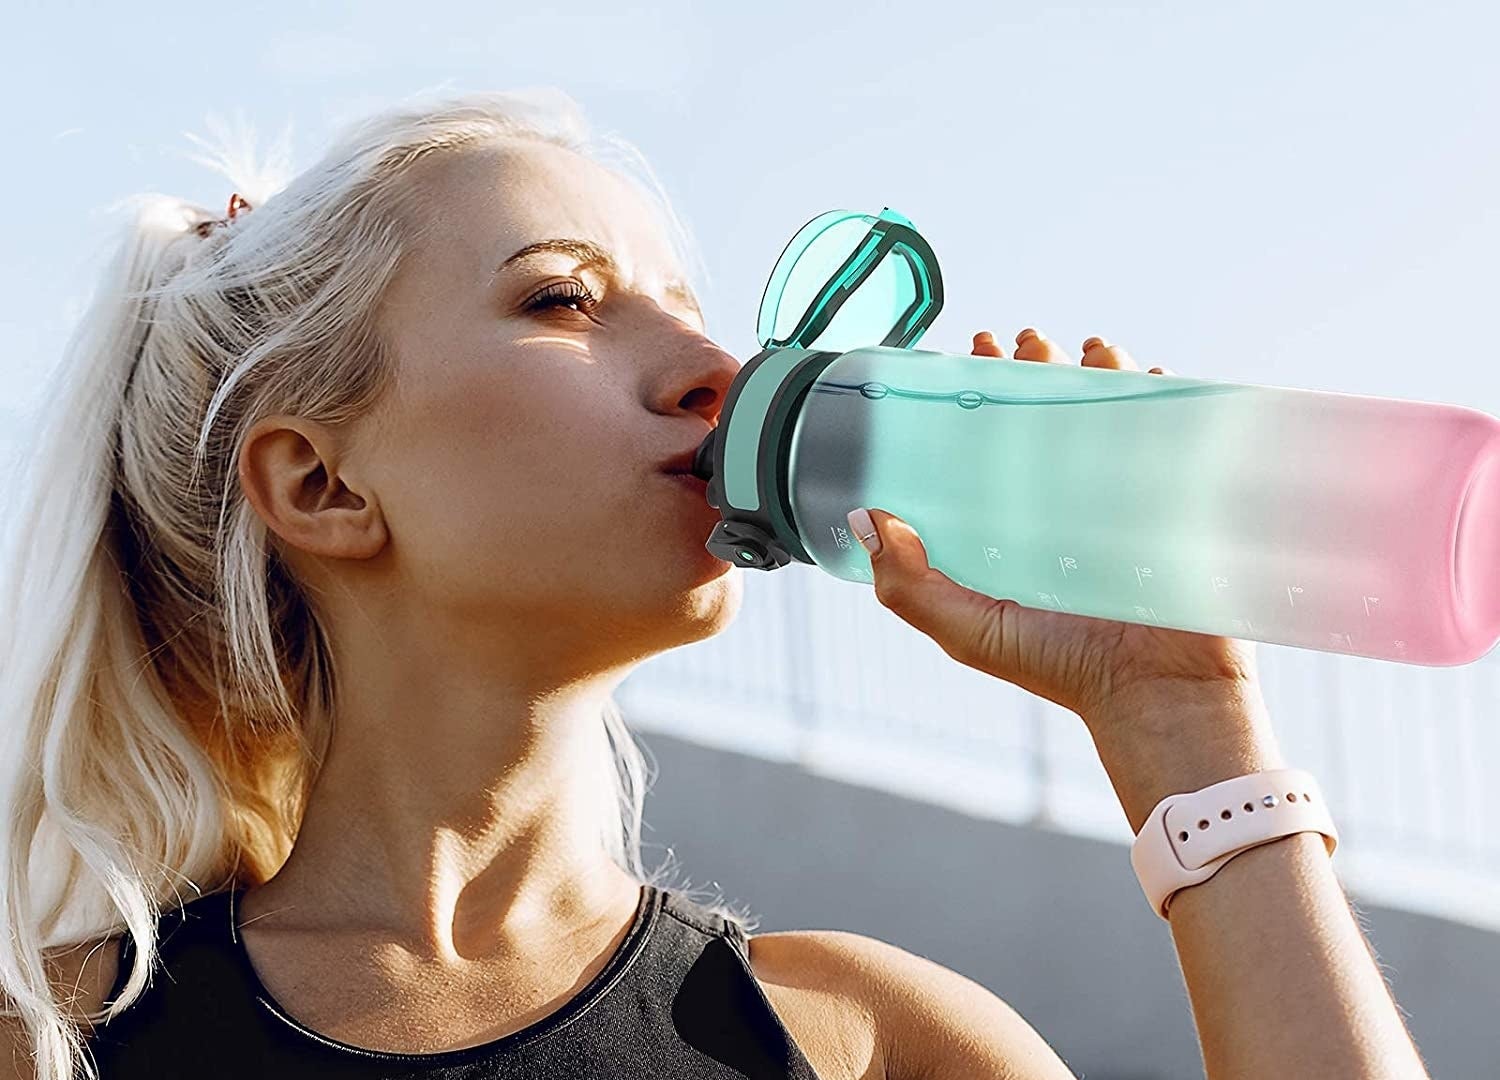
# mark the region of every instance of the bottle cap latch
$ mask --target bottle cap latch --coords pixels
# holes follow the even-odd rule
[[[776,263],[763,294],[757,325],[757,338],[763,348],[800,348],[839,351],[874,345],[907,348],[915,343],[939,314],[943,301],[941,274],[933,250],[908,219],[887,207],[877,215],[834,209],[812,219],[795,234]]]

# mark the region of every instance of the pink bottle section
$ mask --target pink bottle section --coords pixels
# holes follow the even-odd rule
[[[1371,410],[1370,399],[1339,395],[1359,418],[1357,424],[1341,425],[1337,406],[1326,413],[1324,453],[1334,453],[1351,474],[1342,487],[1326,484],[1321,490],[1334,493],[1323,509],[1310,505],[1301,521],[1280,521],[1277,531],[1297,545],[1324,550],[1334,563],[1329,573],[1341,583],[1342,621],[1326,610],[1313,620],[1327,639],[1289,642],[1425,665],[1460,665],[1483,657],[1500,638],[1500,419],[1464,406],[1388,401],[1384,410]],[[1315,608],[1316,596],[1289,593],[1289,601]],[[1352,628],[1351,636],[1339,641],[1341,626]],[[1372,575],[1380,581],[1377,588],[1363,587]],[[1309,471],[1322,472],[1327,458]],[[1347,598],[1358,596],[1359,610]]]

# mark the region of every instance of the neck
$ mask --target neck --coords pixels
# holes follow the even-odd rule
[[[442,651],[431,634],[397,642],[387,627],[357,664],[342,665],[358,677],[341,679],[330,739],[291,856],[272,880],[257,888],[256,909],[280,926],[309,930],[357,931],[391,937],[427,954],[452,958],[480,955],[505,940],[614,917],[639,884],[613,861],[603,845],[603,828],[614,820],[616,791],[602,714],[625,671],[619,669],[536,682],[519,673],[544,669],[522,650]]]

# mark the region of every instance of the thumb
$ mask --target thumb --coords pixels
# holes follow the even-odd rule
[[[885,578],[893,585],[900,579],[910,578],[914,571],[930,569],[924,546],[914,529],[901,519],[883,510],[858,508],[849,512],[847,516],[851,528],[869,555],[872,568],[877,579]]]
[[[906,622],[929,636],[953,658],[969,665],[981,660],[974,650],[993,633],[994,626],[989,624],[1004,603],[971,591],[930,565],[925,548],[914,528],[901,519],[882,510],[858,508],[847,515],[853,531],[869,552],[877,599]]]

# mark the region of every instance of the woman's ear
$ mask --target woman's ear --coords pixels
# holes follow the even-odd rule
[[[338,434],[328,426],[298,417],[280,414],[261,418],[248,430],[237,458],[238,477],[245,496],[270,530],[295,549],[331,558],[367,559],[381,552],[389,536],[375,494],[350,475],[341,455],[343,445]]]

